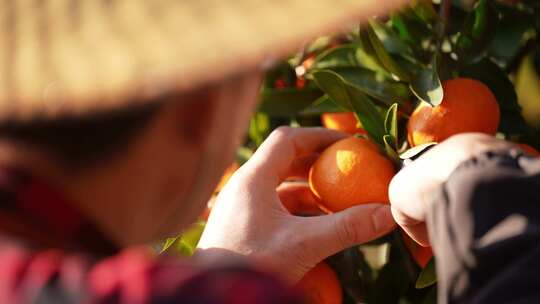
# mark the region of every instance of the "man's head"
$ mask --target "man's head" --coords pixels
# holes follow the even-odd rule
[[[128,244],[145,242],[177,233],[199,215],[224,169],[233,159],[235,149],[243,134],[255,105],[260,81],[260,73],[252,71],[228,78],[220,83],[206,86],[185,94],[164,99],[148,106],[69,119],[21,124],[6,124],[0,128],[0,142],[12,152],[7,158],[10,165],[18,166],[62,190],[117,241]]]
[[[204,0],[191,1],[143,0],[71,1],[18,6],[16,1],[0,0],[6,12],[0,15],[0,23],[8,25],[0,38],[0,161],[26,170],[64,192],[116,240],[125,244],[144,242],[177,232],[196,218],[220,175],[232,158],[255,104],[260,75],[254,70],[266,60],[284,56],[319,35],[332,32],[388,10],[408,0],[375,1],[329,0],[230,1]],[[10,26],[21,22],[26,26]]]

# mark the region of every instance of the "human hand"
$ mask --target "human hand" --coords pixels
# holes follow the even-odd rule
[[[479,133],[467,133],[454,136],[435,146],[396,174],[391,182],[389,189],[389,195],[392,213],[395,220],[418,244],[429,247],[429,240],[425,222],[427,211],[430,203],[433,203],[433,195],[448,179],[451,174],[461,163],[485,152],[491,151],[495,152],[508,150],[516,147],[514,144],[491,136]]]
[[[295,282],[320,261],[329,256],[354,245],[375,239],[391,231],[395,226],[388,204],[368,204],[351,208],[335,214],[311,217],[300,217],[289,214],[280,201],[278,191],[291,191],[287,187],[279,186],[288,177],[307,176],[310,167],[317,157],[318,153],[332,143],[347,136],[338,132],[321,128],[294,128],[282,127],[273,132],[248,162],[241,167],[231,178],[218,197],[198,246],[198,254],[204,259],[205,255],[214,252],[225,252],[235,255],[245,256],[279,274],[291,282]]]

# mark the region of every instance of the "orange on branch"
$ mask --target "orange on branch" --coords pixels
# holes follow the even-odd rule
[[[459,78],[448,80],[443,82],[443,88],[444,96],[440,105],[433,107],[426,103],[421,103],[412,114],[408,123],[408,140],[411,146],[416,146],[422,144],[433,142],[441,142],[451,136],[456,134],[468,132],[477,132],[495,135],[499,125],[500,117],[500,111],[498,103],[495,97],[491,91],[486,85],[476,80],[464,78]]]
[[[310,69],[314,64],[316,60],[316,56],[315,54],[311,54],[307,56],[306,57],[301,64],[301,65],[306,71]]]
[[[345,112],[341,113],[325,113],[321,115],[321,121],[324,127],[331,129],[340,131],[348,133],[352,135],[357,133],[362,134],[366,134],[366,132],[361,126],[361,125],[353,112]]]
[[[297,286],[304,294],[308,304],[341,304],[343,300],[343,292],[337,276],[334,270],[324,262],[321,262],[312,269],[298,282]]]
[[[232,175],[240,168],[239,164],[235,162],[227,167],[214,191],[215,192],[220,192],[229,180]]]
[[[199,218],[206,221],[208,218],[213,207],[217,193],[219,193],[239,167],[239,164],[235,162],[227,167],[214,191],[214,193],[210,199],[207,203],[207,205],[205,209]]]
[[[337,212],[355,205],[370,203],[389,203],[388,186],[395,172],[392,162],[382,155],[375,144],[366,139],[350,137],[335,143],[322,152],[320,156],[310,169],[309,178],[309,184],[314,194],[321,200],[321,204],[330,211]]]
[[[212,196],[207,203],[207,204],[204,210],[200,216],[199,217],[200,220],[207,221],[214,206],[216,198],[216,196],[214,193]]]
[[[291,214],[301,216],[312,216],[321,215],[325,213],[319,208],[319,201],[315,195],[312,192],[308,185],[296,187],[291,191],[284,191],[278,192],[281,201],[283,205]]]

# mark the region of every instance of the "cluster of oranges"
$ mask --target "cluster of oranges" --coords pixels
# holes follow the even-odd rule
[[[326,149],[315,163],[311,169],[309,180],[311,189],[326,209],[332,211],[339,211],[354,205],[373,202],[388,202],[387,187],[395,172],[391,161],[381,154],[376,145],[364,138],[352,137],[337,142]],[[409,118],[407,126],[407,139],[410,147],[433,142],[441,142],[453,135],[468,132],[477,132],[495,135],[499,126],[500,116],[499,104],[490,89],[482,83],[476,80],[464,78],[450,79],[443,82],[444,97],[441,103],[434,107],[426,103],[420,103]],[[321,116],[322,123],[325,127],[338,130],[352,134],[366,134],[353,113],[326,113]],[[536,155],[540,153],[533,148],[525,144],[517,144],[526,153]]]
[[[333,144],[325,150],[311,168],[309,179],[310,188],[318,200],[318,204],[325,210],[336,212],[355,205],[377,202],[389,203],[388,194],[388,186],[395,172],[392,162],[382,154],[377,146],[364,137],[349,137]],[[495,135],[499,126],[500,116],[499,105],[494,95],[487,86],[476,80],[464,78],[443,81],[444,97],[440,105],[434,107],[426,103],[420,103],[412,113],[407,124],[407,141],[411,147],[434,142],[441,142],[455,134],[470,132],[477,132]],[[326,113],[321,116],[322,126],[352,134],[365,134],[354,113]],[[419,267],[425,267],[433,255],[431,248],[418,245],[404,233],[402,233],[404,244]],[[526,153],[540,157],[540,152],[525,144],[516,144]]]
[[[311,189],[320,200],[322,205],[331,211],[339,211],[352,206],[365,203],[382,202],[388,203],[388,186],[395,172],[392,162],[379,152],[378,147],[367,139],[356,137],[352,137],[339,141],[326,149],[312,167],[309,180]],[[422,102],[414,111],[410,117],[407,127],[407,136],[410,147],[432,142],[440,142],[455,134],[466,132],[479,132],[495,135],[499,124],[500,116],[499,106],[492,92],[485,85],[478,81],[464,78],[446,80],[443,84],[444,97],[440,105],[434,107]],[[353,113],[330,113],[322,115],[322,122],[325,127],[342,131],[352,134],[366,133],[362,130],[358,131],[359,126]]]
[[[377,145],[370,141],[354,113],[343,112],[341,113],[326,113],[321,116],[322,123],[325,127],[356,135],[341,140],[326,148],[312,166],[309,175],[309,185],[297,187],[295,191],[280,193],[280,201],[291,214],[303,216],[314,216],[326,213],[337,212],[356,205],[371,203],[389,203],[388,187],[396,171],[393,163],[381,151]],[[412,113],[407,124],[407,140],[410,147],[433,142],[440,142],[455,134],[467,132],[478,132],[495,135],[499,126],[500,112],[498,103],[494,95],[486,85],[473,79],[457,78],[443,82],[444,98],[438,106],[433,107],[425,103],[420,103]],[[308,303],[317,304],[342,303],[342,290],[337,276],[333,269],[323,261],[305,275],[298,285],[307,295]],[[419,246],[402,231],[404,244],[419,267],[425,267],[433,255],[431,248]],[[517,144],[526,153],[539,156],[540,152],[525,144]],[[224,184],[228,178],[239,166],[233,165],[227,171],[220,185]]]

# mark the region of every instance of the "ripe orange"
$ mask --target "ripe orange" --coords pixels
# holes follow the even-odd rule
[[[239,164],[235,162],[227,167],[220,180],[214,191],[214,193],[208,202],[206,208],[200,216],[200,219],[204,220],[208,220],[208,218],[213,207],[215,200],[216,196],[222,189],[226,184],[230,178],[235,172],[239,167]]]
[[[284,79],[280,78],[279,78],[275,80],[274,84],[274,88],[279,90],[280,89],[284,89],[288,86]]]
[[[304,293],[308,304],[341,304],[343,295],[342,289],[337,276],[334,270],[324,262],[321,262],[312,269],[298,282],[297,287],[301,289]]]
[[[319,201],[312,192],[308,185],[296,188],[293,191],[279,192],[279,197],[283,205],[291,214],[301,216],[310,216],[321,215],[325,213],[318,207]]]
[[[309,184],[314,194],[321,200],[321,204],[329,210],[334,212],[342,210],[355,205],[369,203],[389,203],[388,186],[395,172],[393,165],[389,160],[379,153],[377,146],[368,140],[355,137],[349,137],[333,144],[324,150],[312,166],[309,173]]]
[[[215,193],[220,192],[229,180],[232,175],[238,170],[239,166],[239,164],[235,162],[227,167],[214,191]]]
[[[426,103],[421,103],[412,114],[408,123],[408,140],[411,146],[414,146],[431,142],[440,142],[453,135],[466,132],[478,132],[495,135],[499,125],[500,115],[499,105],[495,97],[488,87],[482,83],[476,80],[464,78],[459,78],[448,80],[443,82],[444,97],[440,105],[433,107]]]
[[[281,78],[279,78],[275,80],[274,85],[274,89],[280,90],[283,89],[289,88],[292,86],[289,86],[285,80]],[[306,86],[307,82],[306,78],[302,76],[297,78],[296,77],[295,86],[298,89],[302,89]]]
[[[401,233],[405,246],[413,258],[416,263],[422,268],[426,266],[433,256],[433,253],[431,247],[424,247],[418,244],[405,233],[406,232],[401,231]]]
[[[202,213],[199,217],[200,220],[207,221],[209,217],[216,200],[216,196],[214,193],[207,203],[206,207]]]
[[[540,151],[537,150],[533,147],[527,144],[521,143],[516,144],[522,149],[525,154],[529,154],[529,155],[537,157],[540,156]]]
[[[312,67],[316,60],[316,56],[315,54],[311,54],[307,56],[306,56],[305,60],[301,63],[301,65],[305,70],[309,70]]]
[[[361,126],[358,120],[353,112],[344,112],[342,113],[325,113],[321,115],[321,121],[324,127],[331,129],[345,132],[353,135],[357,133],[362,134],[366,134],[366,132]]]

